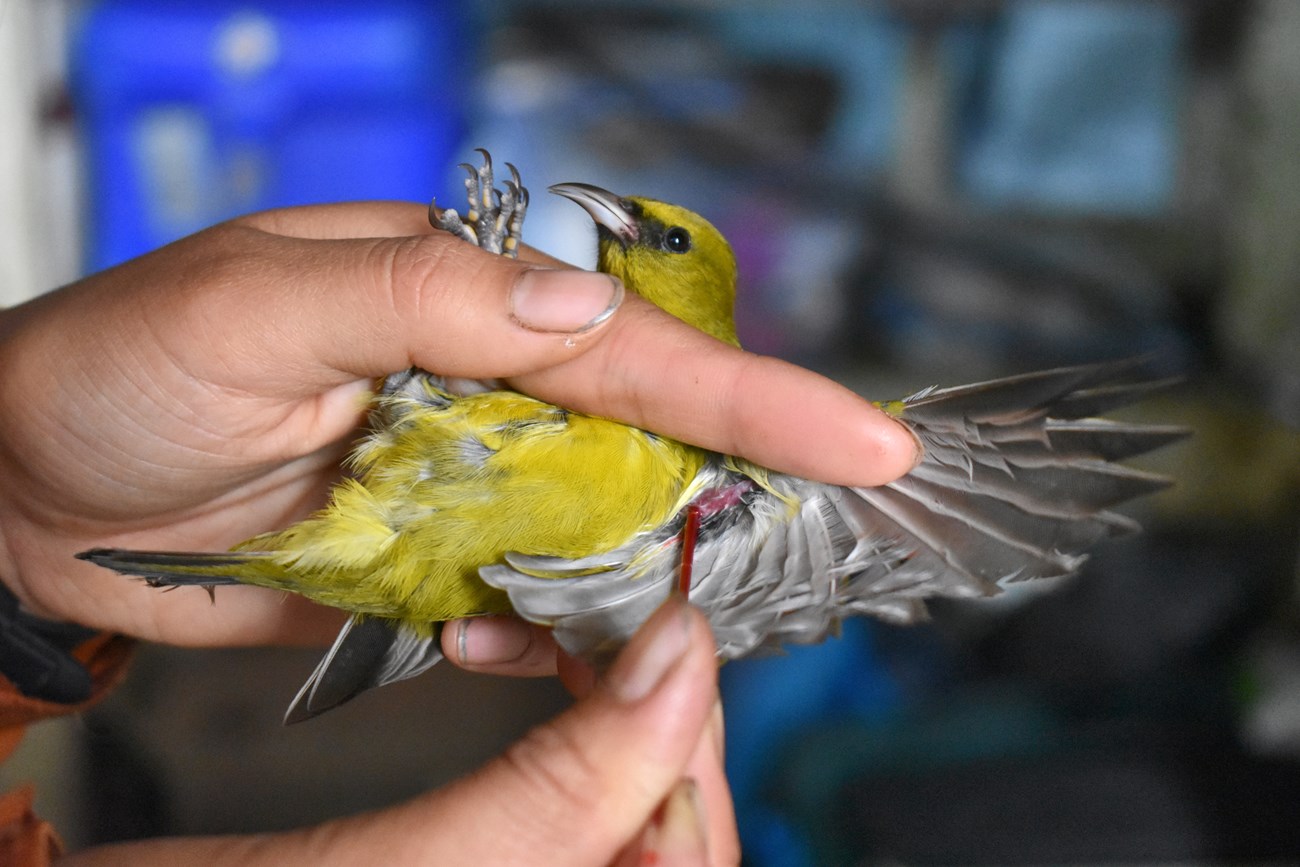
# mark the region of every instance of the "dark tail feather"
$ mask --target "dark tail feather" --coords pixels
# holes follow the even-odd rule
[[[396,621],[383,618],[363,618],[354,614],[343,626],[333,645],[291,703],[284,720],[286,725],[304,721],[345,703],[365,691],[420,674],[443,658],[439,642],[440,625],[435,626],[425,636]]]
[[[262,555],[241,553],[161,552],[106,548],[98,548],[77,553],[77,558],[120,573],[144,578],[151,586],[162,587],[191,586],[211,587],[241,583],[238,573],[250,560]]]

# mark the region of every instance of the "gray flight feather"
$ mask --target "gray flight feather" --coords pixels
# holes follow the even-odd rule
[[[721,490],[745,492],[703,516],[692,566],[691,602],[708,615],[721,657],[732,658],[790,643],[813,643],[835,632],[843,617],[862,613],[902,624],[924,618],[926,597],[989,597],[1011,581],[1067,576],[1078,571],[1096,541],[1138,529],[1135,521],[1108,510],[1122,502],[1166,486],[1165,478],[1112,463],[1184,437],[1182,429],[1102,420],[1089,415],[1138,399],[1163,383],[1142,379],[1140,360],[1059,369],[954,388],[928,389],[903,400],[901,415],[926,448],[922,463],[902,479],[877,488],[836,487],[784,475],[757,473],[719,455],[700,472],[698,504]],[[479,570],[484,582],[507,592],[517,614],[550,627],[565,650],[601,662],[609,658],[677,585],[683,515],[612,550],[580,559],[509,555],[505,562]]]

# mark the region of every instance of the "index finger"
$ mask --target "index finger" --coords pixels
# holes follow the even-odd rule
[[[854,392],[820,375],[778,359],[745,352],[706,335],[630,294],[601,335],[584,353],[551,368],[510,379],[511,384],[522,391],[579,411],[610,417],[714,451],[741,456],[771,469],[835,484],[868,486],[887,483],[909,471],[919,458],[919,444],[910,431]]]

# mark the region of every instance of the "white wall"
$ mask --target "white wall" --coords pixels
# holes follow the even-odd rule
[[[12,305],[77,277],[80,232],[77,200],[79,185],[72,130],[66,122],[42,118],[42,112],[61,100],[68,4],[55,0],[0,0],[0,306]]]

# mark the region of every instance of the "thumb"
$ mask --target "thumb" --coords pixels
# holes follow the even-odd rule
[[[461,781],[390,808],[334,820],[311,828],[271,835],[186,838],[130,843],[85,853],[85,863],[286,865],[421,864],[525,864],[540,867],[607,867],[611,864],[705,865],[739,863],[738,843],[728,804],[715,811],[700,803],[706,788],[683,776],[689,766],[701,775],[709,771],[690,764],[712,733],[707,730],[717,697],[715,644],[704,616],[674,595],[644,625],[595,689],[567,713],[533,730],[498,759]],[[725,816],[727,825],[706,821]]]
[[[558,865],[606,865],[636,837],[676,786],[700,740],[716,699],[716,666],[713,638],[701,614],[674,596],[660,608],[615,663],[599,687],[569,712],[530,733],[496,761],[444,794],[455,799],[473,839],[483,841],[482,859]],[[511,827],[510,853],[502,851],[498,828]]]
[[[635,838],[674,791],[702,737],[716,699],[716,666],[713,638],[701,614],[676,597],[663,605],[622,653],[598,688],[568,712],[532,731],[497,760],[456,784],[405,805],[401,810],[418,812],[422,827],[456,828],[455,838],[430,841],[416,853],[406,849],[400,833],[382,835],[392,848],[381,861],[394,864],[417,854],[429,863],[525,863],[539,865],[608,865]],[[416,815],[397,820],[416,824]]]
[[[151,320],[169,358],[205,381],[282,398],[310,396],[354,380],[376,377],[414,365],[446,375],[473,378],[503,378],[556,365],[582,353],[624,300],[622,283],[607,275],[494,256],[441,232],[394,237],[316,238],[280,234],[241,221],[207,229],[158,252],[100,276],[114,288],[174,286],[173,292],[129,303],[119,296],[118,306]],[[215,349],[193,338],[218,322],[229,339]]]
[[[260,214],[216,225],[43,297],[27,308],[44,308],[45,355],[57,366],[60,346],[83,346],[79,356],[96,357],[133,375],[143,368],[170,393],[185,393],[194,379],[214,386],[214,393],[251,395],[282,400],[312,398],[346,385],[416,366],[453,377],[504,378],[570,361],[595,343],[624,297],[623,284],[606,274],[563,268],[550,261],[522,261],[491,255],[440,230],[396,236],[390,231],[411,230],[413,205],[374,203],[337,207],[307,207]],[[342,238],[329,234],[345,216],[361,237]],[[125,343],[121,335],[146,337]]]

